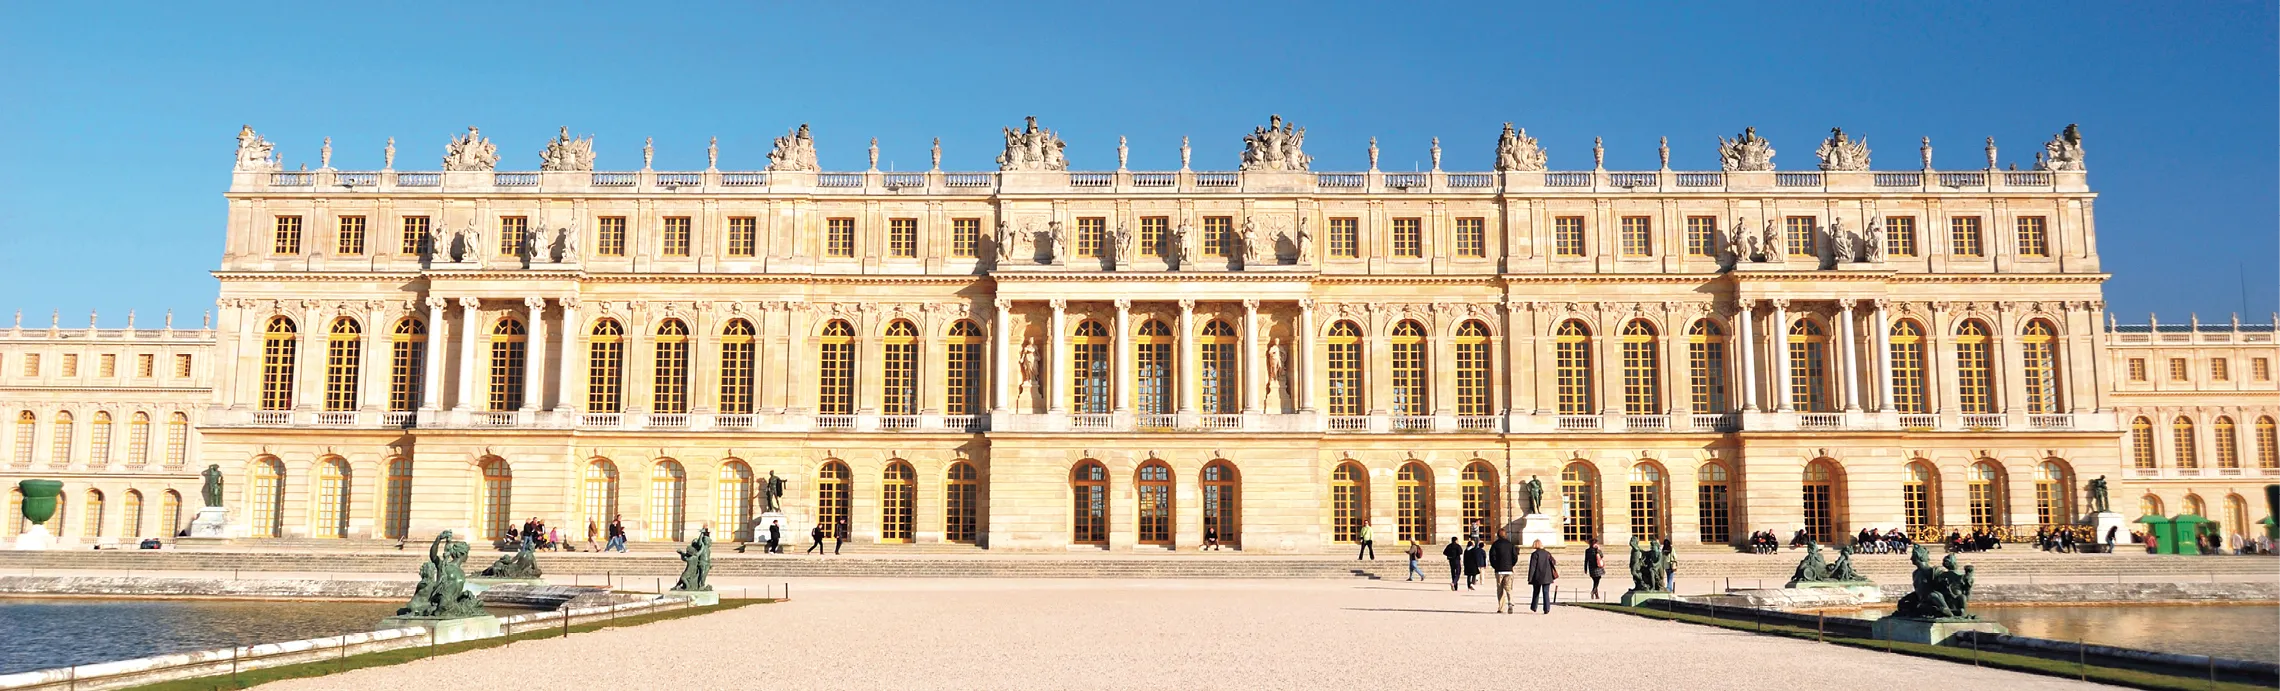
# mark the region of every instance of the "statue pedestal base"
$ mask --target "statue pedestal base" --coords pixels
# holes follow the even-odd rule
[[[2097,544],[2110,545],[2118,543],[2126,543],[2130,537],[2130,523],[2121,513],[2108,511],[2091,514],[2088,521],[2094,530],[2092,541]],[[2112,541],[2107,538],[2110,532],[2113,537]]]
[[[1667,591],[1643,591],[1634,589],[1623,594],[1620,601],[1622,605],[1629,607],[1638,607],[1645,604],[1663,600],[1670,600],[1675,599],[1674,593]]]
[[[465,579],[465,591],[479,597],[485,591],[497,586],[511,584],[533,586],[542,586],[546,583],[540,578],[507,578],[470,576]]]
[[[684,598],[689,600],[692,606],[705,607],[719,605],[719,596],[717,591],[696,591],[670,590],[665,593],[664,597]]]
[[[1546,547],[1555,547],[1563,544],[1559,523],[1545,514],[1532,513],[1524,516],[1522,527],[1517,546],[1525,550],[1539,541]]]
[[[764,547],[769,537],[768,529],[771,524],[779,528],[778,547],[789,548],[797,546],[804,546],[808,536],[804,527],[797,527],[793,518],[779,511],[761,513],[754,524],[752,545]]]
[[[227,538],[227,510],[223,507],[202,507],[196,514],[190,524],[186,537],[197,538]]]
[[[54,543],[54,538],[43,524],[31,524],[27,530],[17,536],[12,549],[20,551],[37,551],[46,550],[52,547]]]
[[[1875,639],[1934,645],[1942,645],[1959,633],[1970,631],[1997,634],[2008,634],[2007,628],[1989,621],[1975,620],[1929,620],[1895,616],[1889,616],[1875,621],[1872,626],[1872,634]]]
[[[500,621],[496,616],[483,615],[471,617],[449,618],[401,616],[382,619],[381,629],[411,628],[415,627],[429,630],[433,638],[433,643],[437,645],[502,636]]]

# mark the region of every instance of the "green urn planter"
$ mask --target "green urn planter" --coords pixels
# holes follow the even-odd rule
[[[34,479],[20,481],[17,485],[23,496],[22,514],[30,523],[43,524],[52,518],[58,506],[58,499],[62,490],[63,483],[59,481]]]

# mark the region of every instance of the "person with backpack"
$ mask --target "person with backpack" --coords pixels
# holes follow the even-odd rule
[[[1425,577],[1420,568],[1419,563],[1423,553],[1421,546],[1414,540],[1412,540],[1407,553],[1408,561],[1408,574],[1405,578],[1405,582],[1412,580],[1423,581]]]
[[[1590,597],[1596,600],[1601,599],[1600,582],[1605,573],[1604,564],[1604,553],[1597,538],[1589,539],[1587,549],[1585,553],[1586,571],[1592,582]]]
[[[811,535],[812,545],[802,554],[809,553],[821,554],[825,530],[820,522],[811,527]]]

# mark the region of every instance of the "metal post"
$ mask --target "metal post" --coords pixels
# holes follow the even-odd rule
[[[2087,682],[2086,669],[2086,649],[2083,641],[2079,636],[2077,641],[2078,657],[2078,680]]]
[[[1825,613],[1816,612],[1816,641],[1825,642]]]

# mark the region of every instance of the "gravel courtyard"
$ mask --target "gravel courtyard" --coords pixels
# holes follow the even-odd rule
[[[821,688],[1117,688],[1370,689],[1406,688],[1542,689],[1741,689],[1817,687],[1864,689],[2003,688],[2007,691],[2084,686],[2075,682],[1570,608],[1547,615],[1495,615],[1491,590],[1451,593],[1442,585],[1389,582],[1298,581],[896,580],[851,579],[797,582],[791,602],[507,647],[273,685],[284,689],[523,688],[676,689]]]

